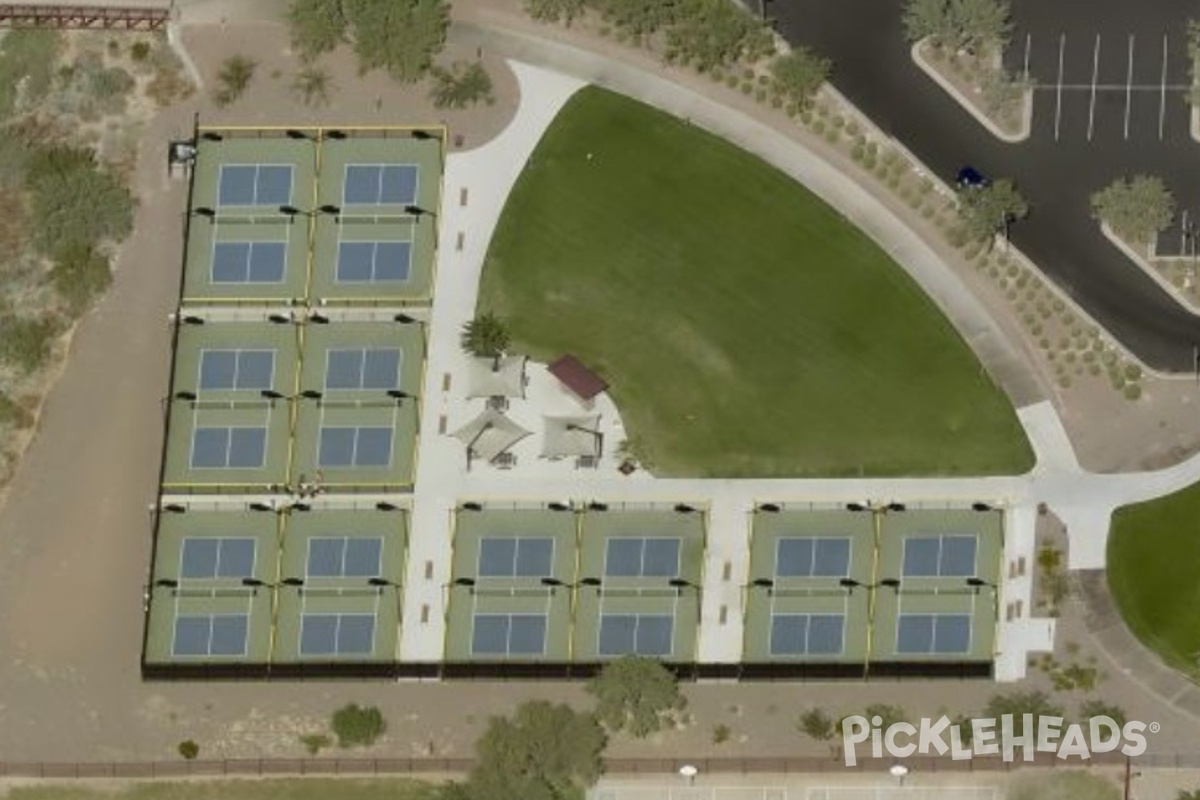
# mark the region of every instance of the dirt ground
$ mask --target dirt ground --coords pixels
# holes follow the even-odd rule
[[[202,124],[281,125],[305,123],[359,125],[439,123],[451,125],[454,149],[471,149],[491,139],[507,126],[516,107],[518,90],[515,78],[503,59],[451,41],[437,61],[444,66],[480,57],[492,80],[495,102],[461,110],[436,109],[429,99],[430,80],[407,86],[400,85],[378,70],[360,76],[356,56],[346,47],[321,57],[317,63],[332,75],[332,88],[328,104],[305,106],[292,87],[301,62],[291,49],[286,29],[279,24],[255,22],[243,24],[207,24],[186,27],[183,40],[200,70],[207,94],[218,84],[216,77],[224,60],[238,54],[256,61],[255,77],[243,97],[224,109],[208,104],[201,109]]]

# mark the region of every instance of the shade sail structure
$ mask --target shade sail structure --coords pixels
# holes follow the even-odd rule
[[[458,430],[452,435],[465,444],[469,452],[482,459],[491,461],[531,433],[501,412],[491,409],[486,409],[481,414]]]
[[[553,458],[587,456],[597,457],[601,455],[603,437],[599,430],[599,415],[588,416],[544,416],[545,431],[542,450],[542,457]]]
[[[526,357],[517,355],[502,356],[498,362],[492,358],[476,358],[471,360],[467,375],[467,397],[472,398],[501,396],[512,398],[524,398],[525,369]]]

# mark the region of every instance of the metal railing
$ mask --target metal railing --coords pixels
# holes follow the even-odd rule
[[[472,757],[372,758],[317,758],[212,759],[116,762],[0,762],[0,777],[45,778],[152,778],[247,776],[372,775],[463,775],[477,764]],[[886,773],[895,760],[860,758],[856,767],[849,768],[831,754],[827,756],[770,757],[656,758],[610,758],[605,760],[605,774],[614,776],[647,775],[675,776],[684,764],[694,765],[700,774],[741,775],[796,775],[820,773]],[[1130,760],[1118,752],[1093,754],[1091,760],[1059,759],[1052,753],[1040,753],[1034,762],[1008,761],[990,755],[956,762],[949,757],[923,756],[904,759],[912,774],[933,773],[1000,773],[1023,769],[1121,767],[1200,768],[1200,751],[1189,753],[1147,754]]]

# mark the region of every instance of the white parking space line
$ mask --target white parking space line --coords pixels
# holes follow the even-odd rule
[[[1060,139],[1060,129],[1062,98],[1065,43],[1065,33],[1060,35],[1060,43],[1058,65],[1058,73],[1054,133],[1054,137],[1056,141]]]
[[[1026,40],[1026,44],[1024,62],[1024,81],[1028,86],[1030,73],[1029,68],[1031,48],[1031,33],[1027,33]]]
[[[1159,134],[1160,141],[1164,139],[1165,113],[1167,88],[1168,50],[1168,37],[1164,33],[1163,40],[1163,53],[1161,79],[1162,87],[1160,97]]]
[[[1101,36],[1098,33],[1095,40],[1093,62],[1093,70],[1089,108],[1087,140],[1091,141],[1093,136],[1096,93]]]
[[[1129,137],[1132,85],[1135,36],[1131,33],[1129,40],[1126,99],[1124,123],[1124,137],[1127,141]]]

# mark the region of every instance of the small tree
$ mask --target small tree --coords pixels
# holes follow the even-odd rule
[[[1003,48],[1008,42],[1011,34],[1010,11],[1008,3],[1001,0],[951,0],[949,6],[951,27],[957,32],[956,40],[951,43],[955,49],[963,49],[974,52],[987,48]]]
[[[814,95],[828,79],[831,72],[832,64],[828,59],[821,57],[804,47],[797,47],[787,54],[778,57],[772,61],[770,66],[776,90],[789,102],[802,107],[807,107]]]
[[[587,686],[587,691],[597,699],[596,716],[610,731],[626,730],[635,737],[642,738],[660,729],[666,716],[683,704],[676,677],[657,660],[639,656],[625,656],[606,664]]]
[[[906,721],[906,716],[904,710],[900,707],[879,703],[868,705],[864,712],[864,716],[873,723],[873,718],[877,716],[881,718],[880,727],[885,730],[895,724]]]
[[[952,27],[949,9],[949,0],[909,0],[905,8],[902,20],[908,40],[914,42],[927,39],[935,46],[939,47],[954,38],[955,32]]]
[[[331,737],[324,733],[320,734],[310,734],[299,737],[300,742],[304,746],[307,753],[314,756],[319,754],[321,750],[330,747],[333,743]]]
[[[1042,716],[1063,717],[1064,713],[1061,707],[1054,705],[1048,695],[1039,691],[1017,692],[993,695],[984,709],[984,718],[998,719],[1007,714],[1013,715],[1014,735],[1020,737],[1024,731],[1024,714],[1032,714],[1035,730],[1039,725],[1038,719]]]
[[[311,60],[319,55],[333,50],[345,39],[347,23],[341,0],[293,0],[287,12],[287,18],[293,46],[303,60]]]
[[[493,358],[493,370],[499,370],[499,360],[510,344],[510,335],[506,325],[499,317],[490,312],[483,312],[464,325],[460,335],[461,348],[467,353],[482,358]]]
[[[356,704],[349,704],[333,713],[331,727],[337,739],[337,743],[340,748],[346,748],[358,746],[365,747],[371,746],[388,728],[380,711],[374,707],[361,707]]]
[[[530,701],[519,706],[512,718],[498,717],[492,719],[487,730],[476,744],[479,759],[466,784],[453,790],[452,796],[475,798],[479,800],[563,800],[583,797],[583,787],[593,785],[601,773],[601,756],[605,743],[604,732],[592,715],[578,712],[563,704],[556,705],[543,701]]]
[[[1177,795],[1176,800],[1200,800],[1200,788],[1189,791],[1185,790],[1180,790]]]
[[[258,64],[254,60],[242,55],[234,55],[224,61],[218,73],[217,79],[219,86],[213,96],[214,102],[220,107],[225,107],[232,104],[243,95],[253,78]]]
[[[903,15],[903,23],[907,37],[911,42],[928,38],[935,46],[959,50],[977,51],[986,48],[1001,48],[1006,45],[1011,34],[1010,9],[1007,3],[1000,0],[909,0]]]
[[[841,751],[841,741],[835,741],[841,734],[841,728],[827,710],[814,708],[804,712],[800,717],[796,727],[803,733],[818,741],[822,741],[829,746],[829,751],[833,753],[835,759]]]
[[[480,102],[493,103],[492,82],[489,74],[480,62],[456,62],[448,69],[435,66],[431,71],[434,83],[429,96],[435,107],[461,109]]]
[[[1010,180],[1000,180],[985,186],[968,186],[959,190],[959,211],[964,234],[972,241],[991,240],[997,233],[1006,235],[1009,225],[1027,215],[1029,206]]]
[[[342,0],[362,70],[384,69],[396,80],[402,83],[412,83],[420,79],[432,66],[434,57],[442,50],[449,25],[449,8],[445,0]]]
[[[332,78],[327,70],[312,64],[307,64],[300,69],[294,80],[292,88],[297,98],[306,105],[315,107],[327,105],[334,87]]]
[[[177,749],[180,756],[187,760],[193,760],[198,757],[200,750],[199,744],[189,739],[179,743]]]
[[[838,733],[834,718],[823,709],[814,707],[804,712],[799,718],[798,727],[803,733],[817,741],[829,743]]]
[[[1175,203],[1174,198],[1161,179],[1155,176],[1138,175],[1131,178],[1118,179],[1104,189],[1092,195],[1091,200],[1093,216],[1107,224],[1118,235],[1133,242],[1149,242],[1160,232],[1168,227],[1174,217]]]
[[[584,9],[584,0],[525,0],[524,6],[527,13],[535,19],[547,22],[563,22],[569,25],[572,21],[582,14]]]

